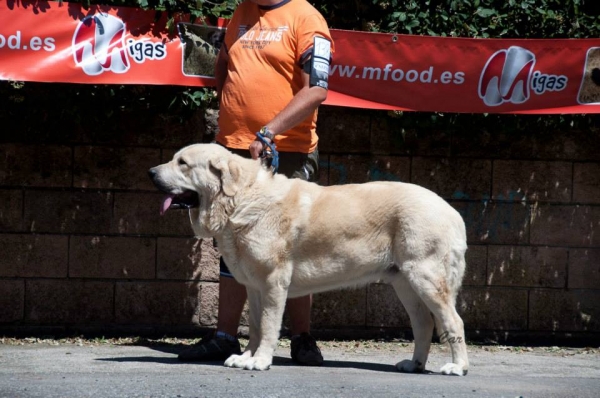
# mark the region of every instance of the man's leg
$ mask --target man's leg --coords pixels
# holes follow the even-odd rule
[[[231,336],[236,336],[244,305],[247,298],[246,288],[237,282],[234,278],[220,275],[219,284],[219,297],[218,312],[217,331],[223,332]]]
[[[300,364],[310,366],[320,366],[323,362],[323,358],[314,338],[310,334],[310,326],[312,302],[312,295],[287,300],[287,307],[286,307],[289,315],[292,338],[291,345],[291,355],[293,360]],[[299,178],[307,181],[316,182],[318,178],[319,167],[318,160],[318,149],[309,155],[297,153],[280,153],[280,172],[291,178]]]
[[[233,354],[240,354],[241,350],[237,335],[238,327],[243,309],[247,296],[246,288],[235,280],[231,275],[222,259],[221,258],[220,263],[219,296],[217,330],[213,333],[204,337],[200,342],[192,347],[181,352],[177,358],[181,361],[203,361],[224,360]]]

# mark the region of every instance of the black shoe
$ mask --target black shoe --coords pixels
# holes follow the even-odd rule
[[[302,333],[301,335],[295,336],[291,339],[291,356],[293,361],[301,365],[310,366],[321,366],[323,363],[323,358],[321,352],[316,343],[316,341],[309,333]]]
[[[237,338],[232,341],[224,337],[217,337],[215,332],[213,332],[204,337],[200,342],[185,350],[179,353],[178,360],[184,362],[195,362],[224,360],[234,354],[241,354],[241,349],[239,341]]]

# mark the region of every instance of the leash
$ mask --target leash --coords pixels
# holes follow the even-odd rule
[[[256,135],[257,137],[265,147],[266,149],[262,151],[261,157],[264,158],[271,159],[271,164],[270,164],[273,169],[273,174],[277,173],[278,168],[279,164],[279,155],[274,142],[268,143],[267,141],[261,132],[257,132]]]

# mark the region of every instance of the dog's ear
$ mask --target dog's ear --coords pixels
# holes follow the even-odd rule
[[[226,160],[222,158],[210,159],[210,166],[214,168],[217,171],[221,181],[221,188],[225,195],[230,196],[234,196],[239,188],[241,173],[241,166],[233,159]]]

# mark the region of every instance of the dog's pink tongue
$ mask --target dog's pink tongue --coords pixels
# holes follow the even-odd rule
[[[172,202],[174,196],[172,195],[167,195],[163,200],[162,207],[161,205],[160,212],[161,216],[165,214],[165,213],[169,208]]]

